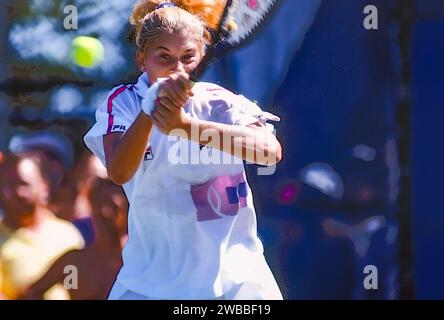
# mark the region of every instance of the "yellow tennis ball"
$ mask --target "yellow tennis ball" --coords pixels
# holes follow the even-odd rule
[[[101,42],[97,39],[92,37],[86,36],[78,36],[72,41],[71,46],[71,57],[74,62],[78,65],[85,68],[91,68],[96,66],[102,62],[104,57],[104,48]]]

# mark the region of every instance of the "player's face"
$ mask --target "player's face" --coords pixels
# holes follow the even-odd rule
[[[164,32],[154,39],[146,49],[144,53],[140,52],[138,54],[138,62],[148,74],[150,81],[154,82],[159,78],[166,77],[173,73],[181,71],[183,72],[189,73],[196,68],[203,57],[203,50],[202,43],[192,35],[181,33],[175,34]]]

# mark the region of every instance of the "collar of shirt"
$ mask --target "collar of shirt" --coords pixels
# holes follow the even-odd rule
[[[144,72],[139,76],[137,83],[134,86],[135,92],[140,96],[143,98],[145,97],[147,90],[150,86],[151,85],[147,74],[148,73]]]

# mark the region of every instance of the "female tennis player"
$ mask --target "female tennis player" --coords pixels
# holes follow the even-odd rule
[[[210,42],[210,30],[215,28],[224,6],[224,1],[206,0],[187,1],[183,0],[171,1],[148,0],[139,2],[134,8],[130,21],[136,26],[137,62],[142,73],[136,84],[116,86],[96,113],[96,122],[84,138],[86,144],[105,164],[110,178],[117,184],[122,185],[130,203],[128,227],[129,237],[123,252],[123,263],[108,299],[138,299],[142,300],[163,299],[282,299],[282,295],[264,257],[263,246],[256,232],[256,218],[251,191],[245,177],[243,160],[262,165],[273,165],[281,160],[281,146],[265,122],[278,119],[274,116],[262,111],[256,104],[217,85],[203,82],[192,83],[188,76],[204,57],[206,45]]]

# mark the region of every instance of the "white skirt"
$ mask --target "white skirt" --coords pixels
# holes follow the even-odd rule
[[[265,287],[253,282],[244,282],[236,285],[222,296],[208,299],[203,298],[202,300],[284,300],[276,282],[270,283]],[[134,292],[123,287],[120,283],[116,282],[113,286],[107,300],[163,300],[165,299],[151,297]]]

